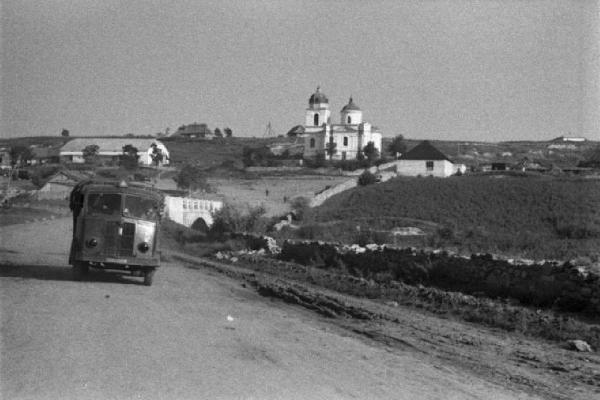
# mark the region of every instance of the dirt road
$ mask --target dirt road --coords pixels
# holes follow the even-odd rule
[[[59,220],[0,228],[1,399],[403,399],[505,399],[534,397],[473,376],[450,365],[428,361],[415,352],[385,346],[339,328],[311,312],[260,296],[239,282],[208,270],[189,269],[175,262],[168,263],[157,273],[153,287],[138,285],[138,279],[92,271],[89,281],[73,282],[66,261],[70,233],[69,219]]]

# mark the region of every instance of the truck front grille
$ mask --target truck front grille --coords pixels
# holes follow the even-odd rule
[[[107,222],[105,227],[104,236],[104,245],[103,252],[106,257],[127,257],[133,255],[133,250],[135,234],[135,223],[129,223]],[[122,234],[119,236],[119,228],[122,227]]]

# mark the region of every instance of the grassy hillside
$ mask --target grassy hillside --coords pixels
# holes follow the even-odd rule
[[[360,221],[363,231],[367,226],[372,229],[390,229],[395,226],[417,226],[420,224],[407,224],[406,218],[432,222],[441,226],[433,233],[437,242],[431,244],[457,247],[473,251],[489,251],[533,257],[569,258],[581,255],[600,256],[600,180],[573,180],[544,177],[499,177],[465,176],[444,179],[424,178],[397,178],[381,184],[358,188],[333,197],[317,208],[310,210],[307,216],[307,224],[340,221]]]

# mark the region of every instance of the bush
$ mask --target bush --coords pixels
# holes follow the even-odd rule
[[[295,197],[291,202],[291,207],[295,215],[296,219],[301,221],[309,208],[310,208],[310,200],[305,197]]]
[[[252,208],[245,214],[241,212],[236,208],[226,203],[222,208],[215,213],[213,217],[214,222],[209,231],[209,236],[221,240],[232,233],[245,232],[254,232],[258,230],[266,230],[267,221],[262,217],[265,213],[265,208],[261,206]]]
[[[326,166],[327,164],[325,153],[317,153],[315,157],[314,158],[310,158],[304,159],[304,165],[308,168],[322,168]]]
[[[191,225],[191,229],[197,231],[201,232],[206,233],[209,231],[209,227],[204,220],[205,219],[199,218]]]
[[[385,232],[374,231],[369,229],[370,230],[362,230],[357,233],[355,238],[353,242],[361,246],[364,246],[368,244],[383,244],[388,243],[389,233]]]
[[[367,168],[369,165],[368,160],[364,159],[364,156],[362,159],[346,160],[339,161],[335,163],[335,166],[345,171],[353,171],[358,169]],[[363,153],[358,153],[361,154]]]
[[[211,186],[208,184],[205,171],[204,171],[199,167],[195,165],[189,164],[185,164],[181,169],[178,175],[173,179],[177,182],[177,186],[182,189],[189,189],[193,191],[200,190],[205,192],[209,192],[213,191]]]
[[[358,184],[361,186],[365,186],[373,184],[377,182],[377,178],[374,174],[367,170],[365,170],[358,178]]]

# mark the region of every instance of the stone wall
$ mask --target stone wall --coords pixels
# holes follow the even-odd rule
[[[347,181],[343,182],[324,191],[318,194],[310,200],[310,207],[315,207],[321,205],[325,201],[332,196],[342,192],[349,189],[356,187],[358,184],[358,179],[354,178]]]
[[[279,258],[304,264],[339,269],[355,276],[380,282],[391,281],[399,281],[414,285],[421,284],[451,291],[458,291],[468,294],[519,300],[522,304],[546,308],[555,308],[568,311],[582,312],[600,315],[600,266],[579,266],[566,262],[522,263],[496,259],[490,254],[473,255],[469,258],[452,255],[442,252],[432,252],[418,251],[410,248],[400,249],[374,245],[369,245],[365,248],[355,245],[349,246],[337,245],[321,242],[299,242],[285,241]]]

